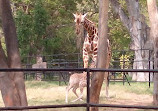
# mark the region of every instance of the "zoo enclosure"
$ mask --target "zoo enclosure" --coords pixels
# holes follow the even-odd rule
[[[116,50],[112,52],[112,57],[110,65],[110,69],[133,69],[133,63],[136,62],[138,62],[137,63],[142,61],[149,65],[148,66],[146,69],[154,69],[153,65],[150,64],[153,64],[153,59],[151,59],[152,53],[152,51],[151,50],[143,49],[141,50],[146,50],[148,54],[148,58],[147,56],[146,60],[142,60],[138,61],[139,60],[134,60],[134,52],[132,51],[127,50],[117,51]],[[60,54],[46,55],[42,56],[43,60],[43,62],[46,62],[47,64],[47,68],[83,68],[82,54],[78,53],[74,53],[70,54]],[[46,80],[57,81],[59,82],[59,86],[63,81],[66,85],[66,81],[67,82],[69,77],[69,73],[68,72],[64,72],[59,71],[55,72],[47,72],[43,72],[42,80]],[[115,81],[115,82],[119,81],[123,82],[123,85],[126,81],[131,82],[135,82],[137,81],[132,81],[127,79],[128,72],[124,73],[126,72],[121,73],[119,72],[112,72],[110,77],[110,81]],[[29,56],[23,58],[23,68],[32,68],[32,66],[36,61],[36,56]],[[34,72],[25,72],[25,78],[26,80],[32,78],[30,79],[34,79],[36,75],[35,74]],[[149,88],[150,86],[150,82],[152,82],[151,76],[152,78],[152,74],[153,73],[149,72]],[[116,74],[117,73],[119,74]]]
[[[16,107],[0,107],[0,110],[17,110],[34,109],[39,109],[54,108],[58,108],[75,107],[86,107],[86,111],[89,111],[90,109],[90,107],[104,107],[121,108],[126,108],[143,109],[152,109],[157,110],[158,108],[158,107],[154,106],[143,106],[127,105],[122,105],[106,104],[98,104],[90,103],[90,86],[89,88],[90,80],[90,72],[156,72],[154,73],[158,74],[158,70],[138,70],[130,69],[132,70],[128,69],[102,69],[86,68],[85,68],[69,69],[71,68],[67,69],[0,69],[0,72],[18,72],[16,71],[21,72],[28,71],[26,72],[33,71],[44,71],[48,72],[53,71],[83,71],[87,72],[87,98],[86,103],[80,104],[72,104],[56,105],[48,105],[32,106],[26,106],[22,107],[24,106]]]

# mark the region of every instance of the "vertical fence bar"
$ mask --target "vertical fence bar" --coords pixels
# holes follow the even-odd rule
[[[87,110],[85,111],[90,111],[90,105],[89,107],[90,99],[90,70],[91,69],[87,68],[87,102],[86,100],[87,104]]]
[[[78,61],[77,59],[78,64],[77,62],[77,67],[80,68],[80,56],[78,52],[77,55],[78,59],[77,57]]]
[[[123,49],[123,69],[125,69],[125,51]],[[125,83],[125,72],[123,72],[123,86]]]
[[[114,83],[115,85],[116,77],[116,72],[112,72],[114,73]]]
[[[151,63],[150,61],[151,55],[150,54],[151,54],[149,49],[149,58],[148,57],[149,63],[149,69],[151,69],[151,65],[150,67]],[[151,77],[150,79],[151,73],[149,71],[149,89],[151,85]]]
[[[59,86],[61,86],[61,73],[59,71]]]

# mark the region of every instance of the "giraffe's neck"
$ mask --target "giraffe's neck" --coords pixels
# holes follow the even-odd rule
[[[99,35],[98,34],[98,30],[93,22],[89,20],[86,18],[85,19],[83,25],[87,32],[88,32],[89,36],[90,37],[94,35],[95,34]]]
[[[87,77],[87,73],[85,72],[83,72],[83,78],[86,79]]]

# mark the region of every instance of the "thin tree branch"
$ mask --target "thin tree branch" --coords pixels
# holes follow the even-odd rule
[[[129,32],[130,27],[129,26],[129,18],[125,13],[120,5],[120,3],[116,0],[110,0],[111,5],[115,13],[119,15],[120,19],[123,24],[127,29]]]

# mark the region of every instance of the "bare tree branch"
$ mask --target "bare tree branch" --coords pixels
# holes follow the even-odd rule
[[[127,29],[129,32],[130,27],[129,26],[129,18],[125,13],[120,5],[121,4],[117,1],[119,0],[110,0],[111,5],[114,10],[115,13],[119,15],[121,21]]]

